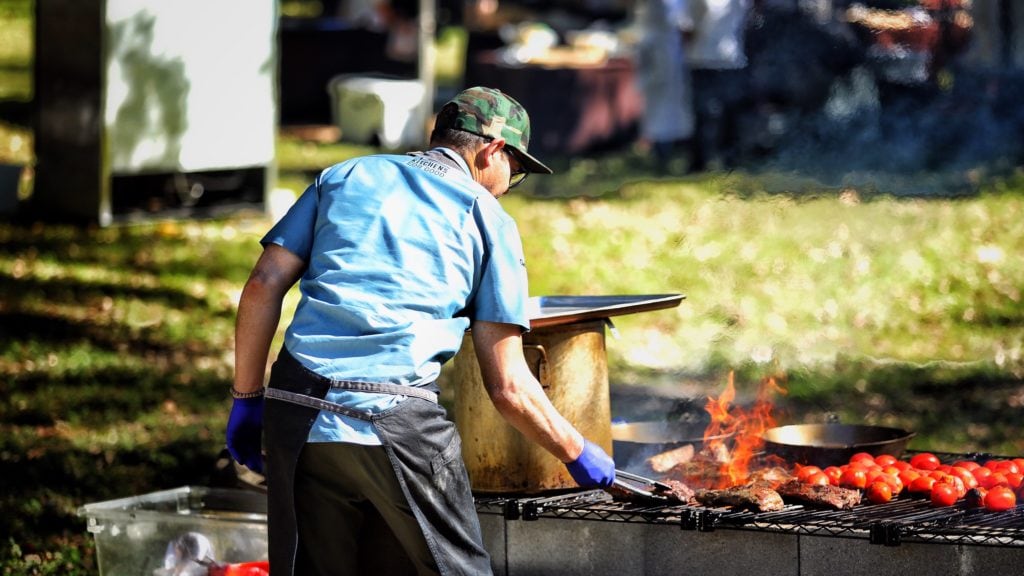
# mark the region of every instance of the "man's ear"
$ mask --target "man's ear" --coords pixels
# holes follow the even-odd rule
[[[481,149],[479,157],[480,155],[484,167],[488,167],[495,161],[496,155],[502,154],[502,150],[505,144],[505,140],[502,138],[496,138],[493,140],[489,141],[485,147]]]

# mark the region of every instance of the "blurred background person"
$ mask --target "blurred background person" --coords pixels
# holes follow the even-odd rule
[[[650,148],[659,172],[666,171],[675,151],[681,143],[691,141],[695,123],[690,75],[686,62],[683,36],[692,29],[687,0],[644,0],[638,4],[636,17],[641,35],[636,55],[638,86],[645,100],[644,112],[640,122],[640,137]]]
[[[686,54],[692,80],[696,121],[692,150],[693,161],[690,170],[702,170],[712,161],[720,162],[726,167],[733,165],[737,131],[737,119],[743,105],[746,93],[744,69],[747,65],[744,37],[752,0],[688,0],[693,29],[687,37]]]

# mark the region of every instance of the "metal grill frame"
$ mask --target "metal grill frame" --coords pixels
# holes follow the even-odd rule
[[[696,505],[655,505],[617,500],[603,490],[589,490],[547,496],[477,495],[475,499],[478,514],[500,514],[507,520],[530,521],[547,518],[669,525],[678,525],[680,529],[710,532],[718,529],[758,531],[862,539],[878,545],[897,546],[905,542],[1024,548],[1024,502],[1019,503],[1012,511],[994,512],[969,507],[962,501],[951,507],[934,508],[927,499],[903,496],[889,503],[879,504],[862,503],[850,510],[821,510],[790,503],[778,512],[755,512],[727,507],[708,507]],[[942,460],[1004,458],[983,454],[938,454]]]

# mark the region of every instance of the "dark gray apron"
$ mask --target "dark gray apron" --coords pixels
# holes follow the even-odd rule
[[[311,427],[321,408],[371,422],[382,442],[407,501],[415,516],[441,574],[491,575],[490,559],[482,544],[482,536],[465,466],[461,456],[461,441],[455,426],[447,417],[432,391],[403,386],[340,382],[324,378],[306,369],[283,348],[272,368],[265,406],[265,435],[268,500],[269,557],[275,576],[290,576],[294,573],[298,536],[294,505],[294,479],[297,462]],[[364,413],[323,400],[331,387],[407,395],[411,396],[396,406],[378,414]]]

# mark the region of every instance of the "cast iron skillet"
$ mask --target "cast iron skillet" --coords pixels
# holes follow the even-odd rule
[[[613,453],[616,463],[626,468],[641,464],[645,459],[660,453],[687,445],[693,445],[695,450],[699,451],[703,445],[706,422],[641,421],[636,422],[622,423],[617,422],[612,424]],[[707,438],[710,440],[727,440],[731,435],[718,435]]]
[[[899,458],[915,434],[902,429],[867,425],[833,424],[798,424],[767,429],[762,435],[765,451],[783,458],[791,463],[809,464],[823,467],[847,463],[852,455],[859,452],[866,452],[873,455],[890,454]]]

